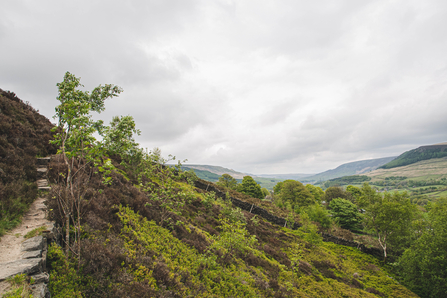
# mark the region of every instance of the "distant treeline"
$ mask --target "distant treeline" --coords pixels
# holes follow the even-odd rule
[[[395,159],[388,163],[380,167],[380,168],[384,169],[388,169],[392,168],[399,167],[415,163],[420,161],[429,159],[447,157],[447,145],[436,145],[430,146],[420,147],[416,149],[408,151],[404,153]]]
[[[186,166],[182,166],[182,169],[185,171],[190,171],[190,170],[194,171],[198,178],[211,182],[217,182],[221,176],[221,175],[216,174],[205,170],[201,170],[193,168],[190,168]],[[240,183],[242,182],[242,179],[236,179],[237,182]],[[262,183],[257,181],[258,185]]]
[[[361,184],[364,182],[369,181],[372,179],[370,177],[362,175],[350,175],[352,176],[347,176],[331,179],[327,181],[322,185],[326,188],[328,188],[334,186],[340,186],[354,184]]]

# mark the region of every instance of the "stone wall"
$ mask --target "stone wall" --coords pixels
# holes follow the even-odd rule
[[[229,198],[233,204],[235,206],[241,209],[257,215],[274,224],[284,227],[286,224],[286,219],[271,214],[266,210],[253,204],[248,203],[232,197],[230,196]],[[356,248],[365,253],[374,256],[378,258],[382,258],[383,254],[381,250],[376,248],[369,248],[364,245],[359,243],[334,236],[330,234],[322,233],[323,241]],[[211,192],[211,191],[215,193],[217,197],[219,197],[225,200],[228,199],[226,194],[212,184],[208,183],[203,180],[199,180],[195,182],[195,186],[200,189]],[[297,229],[302,226],[294,221],[292,229]]]

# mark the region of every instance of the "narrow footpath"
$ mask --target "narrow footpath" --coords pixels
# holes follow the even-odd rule
[[[22,259],[23,252],[21,243],[25,240],[24,236],[31,230],[44,226],[48,229],[54,224],[45,219],[45,213],[46,207],[44,204],[45,198],[37,198],[30,207],[30,209],[23,218],[20,225],[0,238],[0,275],[7,272],[7,268],[4,268],[3,263],[10,263]],[[0,296],[9,289],[9,283],[5,281],[0,281]]]
[[[44,226],[47,233],[53,231],[54,224],[46,219],[46,207],[44,203],[47,198],[39,197],[31,204],[28,212],[24,215],[20,224],[15,228],[0,238],[0,297],[10,289],[9,283],[5,279],[20,273],[37,274],[44,279],[43,283],[47,282],[48,276],[44,271],[42,251],[44,247],[44,238],[40,236],[29,239],[25,239],[25,235],[32,230]],[[46,178],[46,174],[50,157],[45,158],[39,158],[37,162],[38,182],[37,180],[38,189],[43,190],[49,190],[48,182]],[[38,289],[43,295],[36,295],[33,297],[46,297],[45,292]]]

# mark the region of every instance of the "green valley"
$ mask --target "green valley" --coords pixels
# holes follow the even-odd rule
[[[115,116],[109,125],[94,120],[90,112],[103,112],[105,99],[116,96],[123,90],[113,85],[98,86],[92,93],[79,90],[80,79],[67,72],[62,83],[58,83],[60,104],[55,108],[60,126],[51,130],[52,146],[48,145],[48,139],[34,140],[41,145],[25,143],[23,150],[37,156],[40,152],[27,148],[34,146],[59,150],[52,157],[48,169],[48,178],[52,187],[46,194],[49,219],[57,223],[59,234],[49,248],[47,262],[50,276],[49,285],[52,297],[322,297],[441,297],[447,289],[444,283],[446,263],[436,261],[445,258],[445,252],[438,249],[445,246],[445,223],[439,210],[446,210],[447,199],[434,200],[424,209],[413,204],[405,193],[377,192],[375,188],[426,190],[420,183],[433,183],[429,187],[445,185],[447,158],[425,160],[405,167],[377,170],[361,175],[389,159],[351,163],[344,167],[349,176],[336,180],[326,189],[294,180],[251,176],[221,167],[198,165],[170,165],[172,157],[164,158],[160,149],[144,150],[133,138],[140,133],[131,116]],[[426,282],[419,286],[416,270],[425,245],[433,250],[424,262],[424,268],[432,268]],[[27,108],[19,98],[2,96],[2,112]],[[34,167],[31,157],[16,166],[21,172]],[[2,195],[1,202],[13,206],[16,201],[20,202],[20,195],[6,199]],[[33,177],[16,182],[25,185],[34,184]],[[339,188],[337,184],[354,183],[360,187]],[[11,152],[18,143],[11,142],[6,145]],[[3,128],[14,120],[2,121]],[[272,194],[259,186],[276,190]],[[1,191],[8,181],[2,178]],[[2,161],[7,159],[2,146]],[[35,132],[36,128],[30,126],[27,131]],[[99,140],[94,137],[95,132],[102,136]]]

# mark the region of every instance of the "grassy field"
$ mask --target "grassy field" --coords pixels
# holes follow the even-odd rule
[[[379,169],[366,174],[365,175],[372,178],[371,182],[379,180],[382,180],[387,177],[398,176],[403,176],[413,180],[422,180],[447,178],[447,158],[441,158],[437,159],[432,159],[401,167],[389,169]]]
[[[430,159],[406,166],[389,169],[379,169],[364,175],[371,177],[371,181],[369,183],[376,186],[379,190],[396,191],[408,191],[411,195],[411,197],[418,197],[422,196],[429,200],[435,199],[443,196],[447,196],[447,186],[445,182],[447,178],[447,158],[439,158],[437,159]],[[419,185],[425,183],[428,185]],[[399,179],[395,178],[397,177],[402,177]]]

